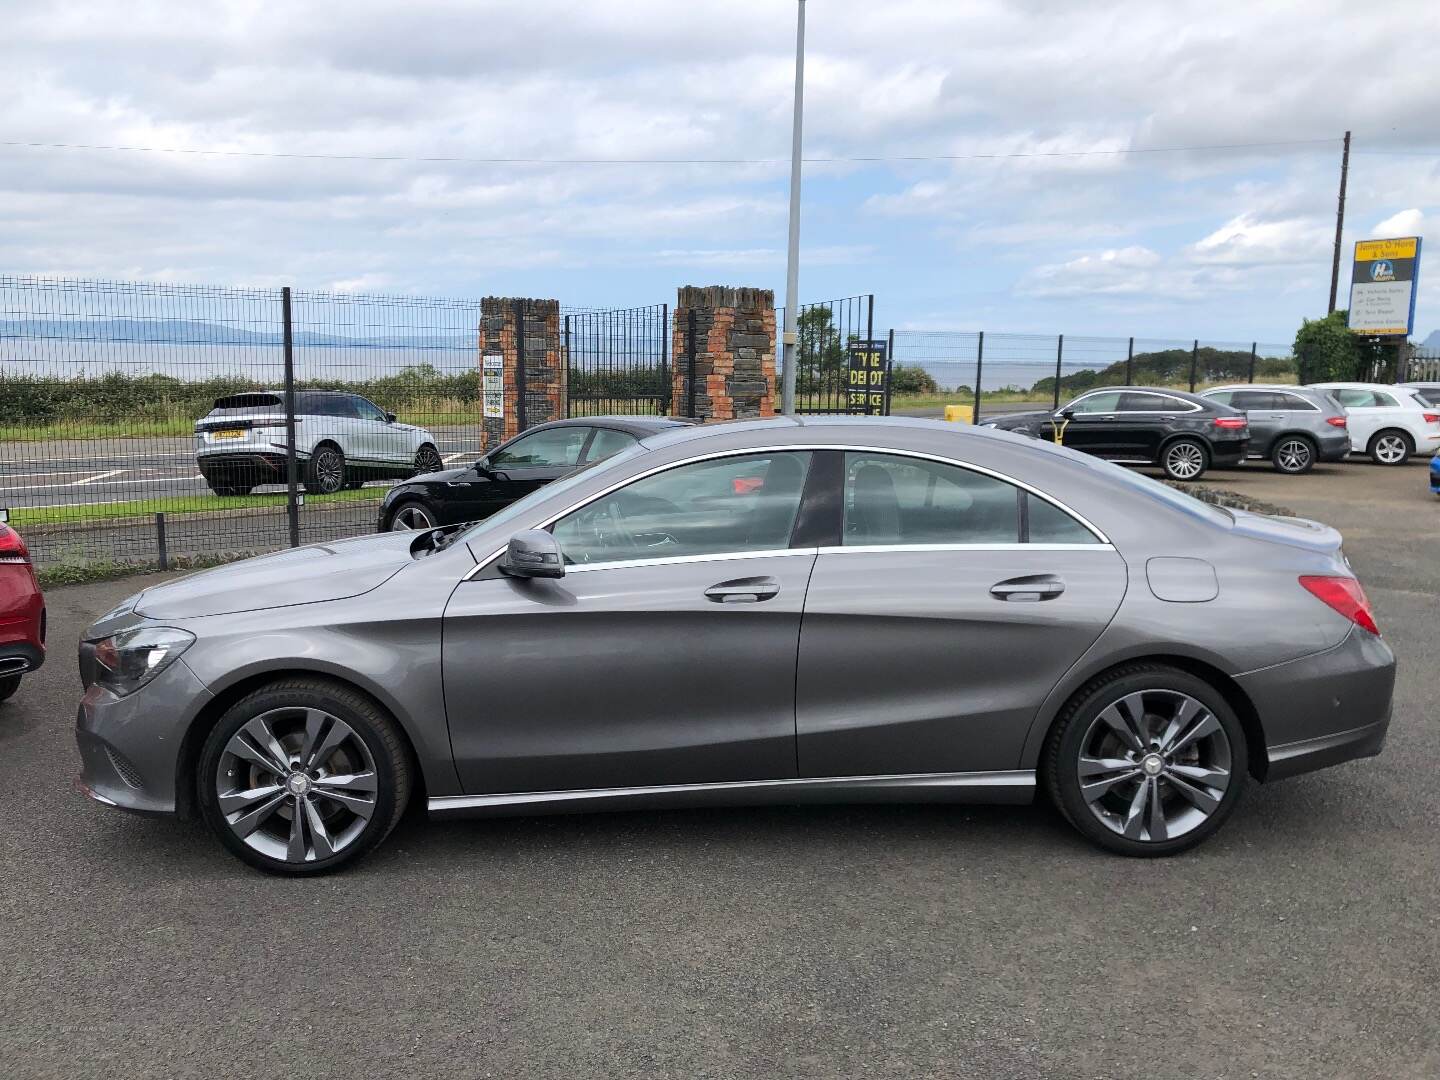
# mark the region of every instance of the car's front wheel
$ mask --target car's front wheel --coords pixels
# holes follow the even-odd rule
[[[341,490],[346,484],[346,466],[344,453],[336,445],[326,443],[316,448],[306,463],[304,483],[306,492],[312,494],[332,494]]]
[[[437,524],[435,514],[421,502],[414,500],[402,501],[391,514],[388,526],[388,531],[405,531],[426,530],[434,528]]]
[[[1240,722],[1221,694],[1197,676],[1165,665],[1141,663],[1122,668],[1097,678],[1079,691],[1063,711],[1047,742],[1042,767],[1051,799],[1074,827],[1100,847],[1130,856],[1166,856],[1194,847],[1216,831],[1232,812],[1248,781],[1247,743]]]
[[[1377,433],[1371,440],[1367,449],[1368,454],[1376,464],[1387,465],[1403,465],[1408,461],[1414,449],[1410,437],[1405,432],[1397,430],[1385,430]]]
[[[198,794],[204,817],[224,845],[244,861],[267,872],[293,875],[329,872],[354,861],[379,844],[400,819],[413,786],[410,759],[397,725],[368,698],[346,687],[318,679],[283,679],[253,692],[226,711],[208,737],[200,755]]]
[[[1167,478],[1176,481],[1193,481],[1203,475],[1209,465],[1209,456],[1205,445],[1198,440],[1189,438],[1180,438],[1169,444],[1161,454],[1161,465]]]

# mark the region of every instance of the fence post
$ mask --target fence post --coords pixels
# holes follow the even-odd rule
[[[972,420],[977,425],[980,421],[981,403],[982,397],[984,332],[980,331],[978,336],[977,349],[977,363],[974,393],[974,404]]]
[[[564,355],[563,359],[565,378],[564,382],[566,403],[565,408],[565,414],[568,419],[574,415],[571,403],[570,389],[571,385],[570,373],[571,363],[571,315],[565,315],[563,325]]]
[[[661,370],[658,385],[665,388],[664,398],[657,400],[659,415],[665,415],[669,412],[673,377],[671,369],[671,327],[668,302],[662,305],[662,316],[660,324],[661,352]]]
[[[1134,343],[1134,337],[1130,336],[1127,350],[1126,373],[1126,386],[1130,386],[1134,385],[1133,375]]]
[[[515,340],[517,360],[515,372],[517,432],[522,432],[528,428],[527,401],[527,365],[525,345],[525,307],[523,299],[517,298],[512,301],[512,310],[515,326]]]
[[[292,548],[299,546],[298,486],[298,464],[296,454],[295,380],[294,376],[293,343],[292,295],[290,286],[281,289],[282,307],[286,444],[287,517],[288,521],[289,543]]]
[[[1063,334],[1059,334],[1057,342],[1057,356],[1052,411],[1058,411],[1060,397],[1060,386],[1062,370],[1063,346]]]
[[[161,571],[168,570],[168,558],[165,513],[157,512],[155,516],[156,533],[158,554],[158,566]]]
[[[697,339],[697,314],[693,306],[688,309],[686,350],[687,354],[687,418],[696,418],[696,361]]]
[[[1192,353],[1189,377],[1189,392],[1194,393],[1196,389],[1197,381],[1198,347],[1198,339],[1195,339],[1192,346]]]
[[[890,416],[893,394],[894,341],[894,331],[892,327],[888,332],[887,339],[884,415]]]
[[[1252,342],[1252,347],[1250,357],[1247,382],[1254,384],[1255,379],[1258,342]]]

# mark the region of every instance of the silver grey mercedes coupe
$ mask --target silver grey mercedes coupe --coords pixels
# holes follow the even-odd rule
[[[281,552],[148,588],[94,623],[79,646],[84,692],[77,720],[83,790],[98,802],[141,812],[199,814],[230,851],[267,872],[320,873],[355,861],[389,833],[413,797],[437,815],[506,814],[771,802],[889,801],[1030,802],[1039,787],[1081,834],[1122,855],[1167,855],[1195,846],[1224,823],[1246,787],[1380,752],[1389,722],[1395,663],[1332,529],[1312,522],[1218,509],[1099,459],[1011,434],[919,420],[818,417],[719,424],[661,432],[469,526],[371,536]]]

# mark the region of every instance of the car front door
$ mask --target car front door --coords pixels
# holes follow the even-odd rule
[[[1099,391],[1083,395],[1062,408],[1061,413],[1070,413],[1069,417],[1055,420],[1061,431],[1059,441],[1064,445],[1099,456],[1113,456],[1119,427],[1118,414],[1120,391]]]
[[[486,572],[456,587],[444,618],[443,671],[452,747],[466,793],[499,793],[791,779],[795,776],[795,671],[802,610],[816,550],[790,548],[811,454],[789,451],[725,456],[670,467],[564,514],[551,528],[566,557],[566,575],[556,580],[518,580]]]
[[[796,719],[800,776],[810,777],[1002,771],[1016,769],[1027,732],[1048,692],[1103,631],[1119,604],[1128,582],[1125,564],[1112,547],[1061,507],[1002,479],[949,463],[869,451],[845,453],[841,545],[821,549],[808,589],[797,673]]]
[[[594,429],[584,425],[560,425],[530,432],[502,446],[479,463],[490,473],[490,487],[486,495],[499,506],[507,505],[574,470],[578,466]]]
[[[416,447],[411,446],[411,433],[390,420],[388,414],[366,398],[355,395],[352,399],[370,453],[374,455],[376,460],[393,465],[413,465]]]

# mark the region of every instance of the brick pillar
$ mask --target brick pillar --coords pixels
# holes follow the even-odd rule
[[[479,330],[479,346],[482,383],[482,449],[488,450],[522,431],[519,394],[521,359],[518,346],[523,328],[525,400],[525,428],[565,416],[566,367],[563,355],[558,301],[550,299],[525,299],[490,297],[481,300],[481,322]],[[503,417],[483,416],[485,356],[501,355]],[[523,325],[517,325],[517,316],[523,318]]]
[[[679,288],[674,313],[672,415],[687,416],[689,407],[689,322],[691,310],[695,312],[695,416],[708,420],[768,417],[776,414],[775,314],[773,290],[715,286]]]

